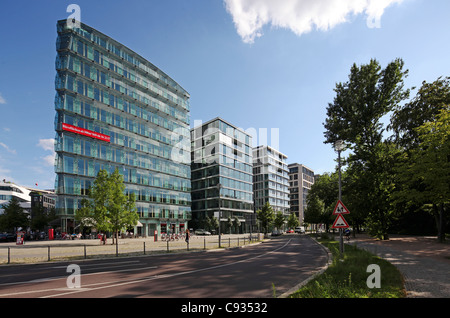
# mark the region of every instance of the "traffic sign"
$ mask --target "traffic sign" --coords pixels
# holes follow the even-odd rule
[[[350,214],[350,212],[345,206],[341,200],[338,200],[337,204],[336,205],[334,210],[333,215]]]
[[[349,226],[347,222],[343,216],[342,214],[339,214],[336,219],[334,223],[333,224],[332,228],[337,229],[348,228]]]

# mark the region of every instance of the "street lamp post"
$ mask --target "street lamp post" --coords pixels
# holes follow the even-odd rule
[[[220,191],[222,186],[221,183],[219,183],[217,184],[218,190],[218,224],[218,231],[219,239],[218,237],[219,243],[219,248],[221,248],[221,232],[220,225],[221,213],[220,206],[221,200]]]
[[[334,145],[335,151],[339,152],[338,153],[338,165],[339,185],[339,200],[342,201],[342,196],[341,175],[341,151],[343,151],[345,147],[344,142],[341,140],[337,140]],[[343,229],[341,228],[339,229],[340,239],[339,244],[340,250],[340,254],[342,258],[342,256],[344,252],[343,235]]]

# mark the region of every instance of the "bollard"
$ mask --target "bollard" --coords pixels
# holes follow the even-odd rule
[[[52,260],[51,259],[50,254],[50,246],[48,246],[48,261]]]
[[[84,245],[84,259],[88,258],[87,257],[86,249],[86,245]]]
[[[206,238],[204,238],[204,248],[206,251]]]
[[[169,240],[167,240],[167,252],[169,252]]]
[[[145,240],[143,243],[144,252],[143,250],[145,256],[146,252],[146,249]]]
[[[8,247],[8,264],[10,264],[10,247]]]
[[[231,238],[229,238],[229,248],[231,245]]]

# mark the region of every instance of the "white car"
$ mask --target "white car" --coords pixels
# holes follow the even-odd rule
[[[203,229],[198,229],[194,231],[195,235],[211,235],[211,233]]]
[[[296,227],[295,229],[295,233],[301,234],[305,233],[305,231],[303,227]]]

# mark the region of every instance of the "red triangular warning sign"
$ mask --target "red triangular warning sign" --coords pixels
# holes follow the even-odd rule
[[[333,215],[346,214],[350,214],[350,212],[345,206],[341,200],[338,200],[337,204],[336,205],[334,210]]]
[[[347,222],[343,216],[342,214],[339,214],[336,219],[332,227],[332,228],[337,229],[344,228],[348,228],[349,226]]]

